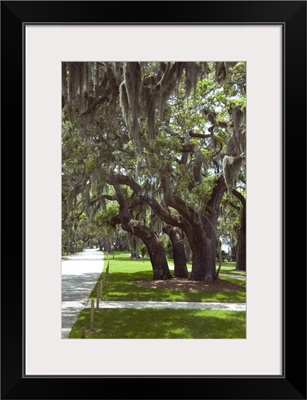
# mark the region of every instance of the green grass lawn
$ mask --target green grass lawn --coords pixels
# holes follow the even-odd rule
[[[87,307],[81,312],[68,338],[80,338],[81,327],[87,327],[86,338],[166,338],[246,338],[246,312],[212,310],[144,309],[95,309],[95,316],[94,331],[90,332],[90,311]],[[241,281],[231,278],[222,278],[241,285],[242,289],[238,290],[218,291],[181,290],[175,289],[149,288],[135,284],[135,280],[152,280],[152,268],[149,259],[131,260],[129,253],[116,253],[109,256],[109,273],[104,287],[102,300],[115,301],[162,301],[213,302],[229,302],[246,303],[245,281]],[[235,267],[234,263],[223,263],[221,273],[232,273]],[[96,285],[89,298],[96,298]],[[107,255],[105,255],[104,271],[108,263]],[[100,278],[101,279],[106,272],[103,272]],[[168,264],[173,265],[171,259]]]
[[[246,272],[244,271],[240,271],[233,269],[228,268],[230,267],[225,266],[227,267],[224,267],[222,265],[221,269],[221,273],[226,274],[241,276],[246,276]]]
[[[232,290],[220,292],[208,292],[193,290],[187,290],[152,288],[147,288],[134,283],[135,280],[152,279],[152,268],[149,259],[129,260],[129,254],[116,254],[114,260],[111,256],[110,261],[109,273],[107,283],[103,291],[103,300],[118,301],[181,301],[204,302],[235,302],[246,303],[246,292],[244,288],[241,290]],[[245,282],[228,278],[222,278],[239,284],[244,286]],[[96,298],[96,286],[90,297]],[[105,258],[105,266],[107,261]]]
[[[222,276],[224,277],[220,277],[220,279],[226,280],[233,283],[241,285],[243,287],[245,287],[246,283],[246,280],[238,279],[232,278],[234,277],[230,277]]]
[[[227,338],[246,338],[246,312],[195,310],[125,309],[105,309],[95,310],[94,329],[93,333],[89,330],[90,322],[90,309],[84,309],[80,315],[70,334],[69,338],[80,338],[80,333],[83,326],[87,327],[86,338],[101,338],[140,339],[144,338],[161,339],[174,339]]]

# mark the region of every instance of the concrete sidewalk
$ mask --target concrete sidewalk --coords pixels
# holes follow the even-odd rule
[[[103,269],[104,263],[103,253],[95,249],[87,249],[83,252],[68,256],[66,260],[62,260],[62,337],[67,339],[72,327],[76,321],[80,312],[86,304],[89,296],[96,284]]]
[[[140,309],[146,308],[163,309],[178,309],[201,310],[207,310],[240,311],[246,311],[246,303],[231,303],[209,302],[173,302],[141,301],[99,301],[99,309],[129,308]],[[86,309],[90,307],[89,301],[86,305]]]

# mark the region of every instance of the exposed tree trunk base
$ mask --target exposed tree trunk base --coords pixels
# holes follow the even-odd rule
[[[179,271],[181,272],[176,271],[174,274],[174,277],[177,278],[188,278],[188,270],[187,272],[183,272]]]
[[[217,280],[217,278],[215,277],[210,276],[206,276],[199,274],[191,274],[190,278],[189,279],[189,280],[198,281],[202,281],[213,282]]]
[[[164,232],[168,234],[171,242],[173,251],[174,267],[174,278],[188,278],[188,271],[186,263],[186,258],[184,244],[182,235],[180,235],[180,231],[175,227],[168,225],[166,225],[163,229]]]
[[[195,226],[193,234],[194,234],[194,240],[192,250],[193,254],[192,263],[192,270],[190,278],[197,281],[204,280],[210,282],[216,281],[216,265],[215,261],[216,249],[216,242],[215,238],[209,239],[204,232],[203,227]]]
[[[165,280],[172,279],[172,276],[166,272],[167,271],[160,269],[162,270],[154,270],[153,276],[153,280]]]

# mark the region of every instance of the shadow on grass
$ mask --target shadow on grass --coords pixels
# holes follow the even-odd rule
[[[215,291],[183,290],[174,289],[152,288],[145,287],[134,283],[135,280],[152,279],[152,275],[150,271],[140,271],[138,272],[120,273],[114,272],[110,272],[105,286],[103,290],[103,300],[122,301],[183,301],[202,302],[202,301],[243,303],[246,301],[246,293],[244,289],[240,290],[219,291]],[[97,284],[89,297],[95,298],[96,294]]]
[[[227,302],[246,302],[246,292],[244,287],[240,290],[218,291],[211,291],[187,290],[156,288],[150,288],[136,284],[134,281],[139,280],[152,280],[153,275],[150,261],[146,259],[131,260],[129,253],[123,254],[116,254],[114,259],[110,257],[110,272],[108,276],[106,284],[103,290],[103,300],[118,301],[186,301],[200,302],[204,301]],[[96,294],[97,284],[89,297],[95,298]],[[105,267],[107,264],[107,257],[105,257]],[[233,269],[233,265],[226,265]]]
[[[83,326],[87,327],[86,338],[118,338],[122,339],[129,338],[141,339],[158,338],[170,339],[227,338],[246,338],[246,312],[221,311],[177,310],[135,309],[107,309],[95,310],[94,332],[89,331],[90,321],[90,313],[89,309],[84,309],[81,313],[69,336],[71,338],[80,338],[80,331]]]

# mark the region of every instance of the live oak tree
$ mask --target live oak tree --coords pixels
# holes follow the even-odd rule
[[[86,151],[81,166],[75,166],[75,173],[81,174],[77,180],[70,171],[64,173],[70,178],[67,198],[74,198],[74,208],[78,200],[89,208],[97,209],[110,185],[116,190],[115,198],[119,205],[118,221],[126,231],[138,236],[146,246],[152,262],[155,279],[169,279],[170,275],[159,237],[145,221],[133,218],[133,205],[125,187],[129,187],[135,198],[147,205],[164,224],[164,232],[169,233],[175,255],[181,238],[185,235],[192,251],[192,268],[191,279],[212,281],[217,278],[215,265],[217,241],[217,226],[221,201],[226,191],[232,194],[245,157],[245,95],[246,89],[245,64],[240,62],[151,62],[125,62],[121,63],[97,62],[93,63],[63,63],[63,120],[71,125],[73,133],[82,143]],[[186,277],[186,265],[178,266],[178,274]],[[174,257],[175,269],[179,259],[183,262],[185,257]],[[72,211],[70,206],[67,215]]]

